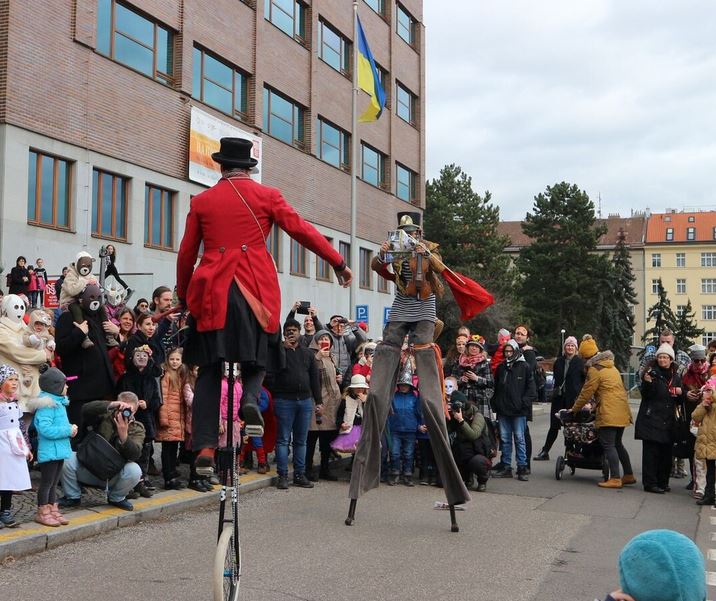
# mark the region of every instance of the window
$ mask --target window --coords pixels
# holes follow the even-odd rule
[[[712,237],[715,241],[716,239],[716,227],[714,227],[712,233]]]
[[[390,95],[391,89],[389,75],[388,71],[382,67],[376,62],[376,67],[379,81],[384,91],[385,95],[385,107],[390,109]]]
[[[416,97],[406,88],[399,83],[396,82],[396,114],[402,119],[412,125],[416,125]]]
[[[367,5],[371,8],[377,13],[382,16],[385,16],[385,0],[364,0]]]
[[[695,227],[688,227],[687,230],[687,241],[691,241],[695,240]]]
[[[343,170],[350,172],[350,135],[346,132],[319,117],[317,121],[318,137],[318,157],[322,160]]]
[[[359,284],[361,288],[372,289],[372,272],[371,268],[372,252],[370,249],[361,248],[359,249],[360,255],[360,277]]]
[[[702,305],[702,320],[716,320],[716,305]]]
[[[304,108],[269,88],[264,88],[264,131],[285,142],[303,149],[304,145]]]
[[[716,293],[716,278],[705,278],[701,280],[701,290],[702,294],[712,294]]]
[[[686,265],[686,257],[685,253],[676,253],[676,267],[685,267]]]
[[[686,294],[686,279],[677,279],[676,282],[676,293],[679,294]]]
[[[695,217],[693,216],[689,216],[687,220],[690,224],[691,223],[695,222]]]
[[[303,4],[294,0],[265,0],[265,18],[285,33],[300,43],[306,45],[305,31],[306,10]]]
[[[324,281],[331,281],[331,274],[332,270],[330,264],[319,256],[316,254],[316,279]],[[332,239],[327,237],[327,241],[332,245]]]
[[[716,332],[704,332],[702,336],[702,345],[704,346],[708,346],[708,345],[711,341],[716,340]]]
[[[173,33],[168,29],[143,16],[116,0],[99,0],[98,9],[97,51],[137,71],[165,84],[171,84],[173,80]]]
[[[295,240],[291,239],[291,262],[290,273],[293,275],[297,275],[306,277],[308,276],[307,267],[307,249]]]
[[[705,252],[701,254],[701,267],[716,267],[716,253],[712,252]]]
[[[410,45],[413,46],[416,40],[416,20],[399,4],[397,4],[397,25],[396,30],[399,36]]]
[[[417,177],[415,173],[398,163],[396,163],[396,196],[399,198],[408,202],[412,202],[416,200],[416,181]]]
[[[28,184],[28,203],[27,216],[29,224],[68,230],[71,228],[71,200],[72,178],[71,162],[67,160],[30,150],[29,155]]]
[[[343,258],[347,266],[350,267],[351,263],[351,247],[350,243],[339,241],[339,253]]]
[[[673,241],[674,237],[674,232],[673,228],[667,228],[666,231],[666,241]]]
[[[282,272],[281,259],[281,236],[282,232],[278,225],[274,223],[267,237],[266,242],[267,248],[274,261],[278,272]]]
[[[682,317],[686,311],[686,305],[677,305],[676,307],[676,311],[675,313],[676,317]]]
[[[93,169],[92,235],[100,237],[126,241],[127,237],[127,196],[128,179],[97,169]]]
[[[145,246],[169,250],[173,250],[174,244],[174,193],[168,190],[147,184],[145,188]]]
[[[659,253],[652,253],[651,257],[652,259],[652,267],[661,267],[661,254]]]
[[[658,294],[659,292],[659,280],[657,279],[652,279],[652,294]]]
[[[221,61],[202,49],[194,47],[193,52],[193,82],[192,93],[193,97],[229,115],[242,119],[247,118],[247,98],[248,76],[242,72]]]
[[[384,170],[385,160],[385,155],[365,144],[361,144],[362,158],[361,178],[366,182],[375,186],[383,186],[385,183],[385,174]]]
[[[350,42],[343,36],[322,20],[319,23],[319,55],[321,59],[333,68],[345,75],[349,75],[351,71],[350,64]]]

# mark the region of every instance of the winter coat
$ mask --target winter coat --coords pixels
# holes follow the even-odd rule
[[[41,268],[36,268],[35,273],[37,278],[38,288],[41,291],[45,291],[47,283],[47,273],[45,267]]]
[[[128,436],[125,442],[121,443],[117,435],[116,426],[113,413],[109,409],[110,402],[104,401],[94,401],[85,404],[82,408],[82,414],[83,428],[90,426],[114,447],[127,462],[135,462],[139,460],[145,438],[145,432],[143,424],[135,419],[129,422]]]
[[[573,405],[575,400],[579,395],[585,381],[585,367],[583,359],[576,353],[569,361],[566,373],[564,368],[567,361],[565,356],[561,355],[556,359],[553,368],[554,382],[553,403],[558,397],[560,400],[560,409],[565,408],[569,408]]]
[[[22,294],[27,292],[29,279],[27,267],[22,267],[16,266],[11,269],[10,276],[9,294]],[[28,278],[28,280],[24,282],[23,278]]]
[[[93,275],[83,276],[78,272],[76,265],[73,262],[69,267],[61,288],[59,302],[61,307],[66,307],[72,302],[76,301],[90,281],[95,279]]]
[[[682,387],[681,379],[677,372],[678,364],[672,363],[671,368],[665,373],[656,366],[655,370],[661,375],[653,378],[652,382],[642,381],[641,391],[642,399],[637,417],[635,429],[635,439],[650,441],[664,444],[673,442],[675,422],[675,409],[677,404],[683,401],[686,395],[672,396],[668,388]]]
[[[716,460],[716,409],[712,406],[706,407],[700,403],[694,410],[692,414],[692,419],[696,422],[700,424],[698,430],[695,446],[695,458],[704,460],[707,459]]]
[[[336,429],[340,430],[341,423],[345,423],[349,426],[347,430],[340,432],[346,434],[352,430],[353,426],[362,425],[364,402],[357,397],[353,397],[346,391],[336,413]]]
[[[72,454],[70,442],[72,428],[68,418],[66,408],[69,404],[69,399],[64,396],[59,396],[42,391],[39,396],[28,403],[29,410],[34,411],[33,423],[37,432],[38,439],[37,446],[37,459],[39,463],[68,459]]]
[[[709,377],[709,373],[708,369],[702,372],[698,371],[700,368],[695,363],[691,363],[682,378],[682,384],[686,394],[690,391],[700,391],[701,387],[705,384]],[[685,403],[686,414],[688,418],[700,402],[700,400],[693,401],[689,400],[687,395]]]
[[[519,357],[510,363],[504,362],[499,365],[495,377],[495,389],[492,404],[494,410],[498,416],[514,417],[530,415],[532,403],[537,399],[537,392],[534,380],[532,367],[525,361],[523,357]]]
[[[489,456],[489,450],[483,449],[480,443],[480,439],[486,426],[485,417],[473,406],[469,404],[463,410],[463,422],[458,424],[456,420],[452,419],[448,422],[448,430],[449,436],[452,442],[451,447],[456,463],[460,466],[464,465],[477,454]]]
[[[489,362],[486,357],[483,361],[475,364],[473,368],[461,365],[459,361],[455,363],[451,375],[458,380],[458,387],[459,391],[464,393],[468,400],[474,402],[482,412],[491,407],[490,402],[494,394],[495,383]],[[477,381],[468,380],[464,383],[461,379],[467,371],[471,371],[478,377]]]
[[[614,354],[610,351],[605,351],[596,354],[587,361],[586,365],[588,369],[585,383],[572,407],[572,411],[578,411],[593,398],[597,404],[595,424],[597,428],[602,427],[627,427],[632,423],[632,419],[626,391],[620,374],[614,364]]]
[[[243,393],[242,385],[239,379],[234,380],[233,399],[233,408],[231,420],[231,424],[229,424],[228,392],[229,392],[228,379],[223,377],[221,383],[220,412],[220,422],[224,424],[225,428],[225,432],[219,436],[219,447],[223,447],[227,445],[227,436],[228,428],[232,426],[232,435],[234,445],[239,442],[241,435],[241,427],[239,414],[241,397]]]
[[[423,417],[420,408],[418,396],[414,390],[409,391],[411,392],[404,393],[397,391],[394,395],[388,420],[390,431],[395,432],[416,433],[419,426],[424,424]]]
[[[55,333],[57,354],[61,360],[63,372],[68,376],[68,395],[71,403],[83,402],[93,400],[113,400],[115,395],[115,385],[114,376],[106,345],[106,338],[99,314],[85,315],[89,330],[88,336],[95,346],[85,349],[81,347],[85,334],[74,324],[71,313],[65,311],[58,320]]]
[[[44,350],[24,346],[22,340],[27,328],[23,322],[17,323],[5,316],[0,318],[0,363],[12,366],[20,374],[17,398],[22,410],[26,412],[25,405],[31,398],[36,397],[39,393],[39,366],[47,362],[47,357]]]
[[[147,440],[154,440],[157,431],[155,415],[162,403],[158,378],[161,373],[160,369],[154,366],[151,358],[148,365],[141,373],[133,364],[127,366],[127,371],[120,379],[117,386],[117,393],[128,391],[134,392],[140,400],[145,400],[147,409],[139,409],[134,416],[144,427]]]
[[[332,340],[331,354],[336,365],[344,376],[344,382],[348,382],[351,378],[347,376],[351,371],[351,366],[356,349],[361,344],[367,341],[367,337],[364,331],[360,327],[345,325],[343,336],[337,336],[334,332],[327,330]]]
[[[159,408],[157,417],[158,425],[156,436],[157,441],[165,442],[184,441],[185,419],[185,407],[181,390],[171,390],[169,384],[169,380],[166,376],[161,379],[162,404]]]
[[[321,335],[328,334],[326,330],[318,331],[309,347],[315,352],[315,359],[319,374],[321,397],[317,402],[322,404],[321,423],[317,425],[315,412],[313,413],[310,426],[310,430],[314,431],[316,430],[335,431],[336,413],[341,400],[341,395],[339,386],[336,380],[337,373],[335,364],[330,353],[328,357],[324,357],[320,352],[318,345],[316,341]]]

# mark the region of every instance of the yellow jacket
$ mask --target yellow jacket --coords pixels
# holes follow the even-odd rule
[[[625,427],[632,424],[632,418],[625,389],[619,372],[614,364],[612,351],[605,351],[595,355],[585,363],[588,368],[586,380],[579,395],[575,401],[571,411],[578,411],[593,398],[597,404],[595,426],[600,427]]]
[[[711,407],[708,408],[700,403],[692,413],[692,420],[700,424],[698,430],[695,446],[695,457],[698,459],[716,459],[716,411]]]

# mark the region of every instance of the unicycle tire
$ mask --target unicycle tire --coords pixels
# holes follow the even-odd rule
[[[227,525],[220,536],[216,550],[213,573],[213,601],[238,601],[241,570],[241,555],[239,545],[234,545],[234,525]]]

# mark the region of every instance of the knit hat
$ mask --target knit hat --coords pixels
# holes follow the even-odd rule
[[[472,345],[476,345],[483,351],[485,347],[485,341],[483,337],[478,334],[474,334],[469,338],[466,343],[466,347]]]
[[[697,546],[687,537],[674,531],[662,529],[643,532],[627,543],[619,556],[618,565],[621,587],[624,592],[639,600],[658,601],[706,601],[706,590],[704,558]]]
[[[0,385],[4,383],[12,376],[18,376],[18,372],[11,366],[3,363],[0,367]]]
[[[660,354],[665,354],[669,356],[673,361],[675,358],[675,354],[672,346],[668,344],[664,343],[657,349],[655,355],[657,356]]]
[[[694,344],[688,348],[689,356],[691,360],[706,359],[706,347],[698,344]]]
[[[468,400],[465,394],[457,390],[455,390],[450,397],[450,402],[453,403],[458,402],[462,402],[463,406],[467,404]]]
[[[582,337],[582,341],[579,345],[578,353],[581,358],[585,360],[589,359],[598,353],[599,351],[598,347],[596,342],[590,334],[586,334]]]
[[[39,385],[41,390],[48,393],[58,396],[62,396],[66,382],[66,377],[64,373],[58,369],[53,367],[50,367],[43,372],[39,377]]]
[[[579,344],[575,336],[570,336],[565,339],[563,346],[563,351],[567,344],[573,344],[577,349],[579,346]]]

